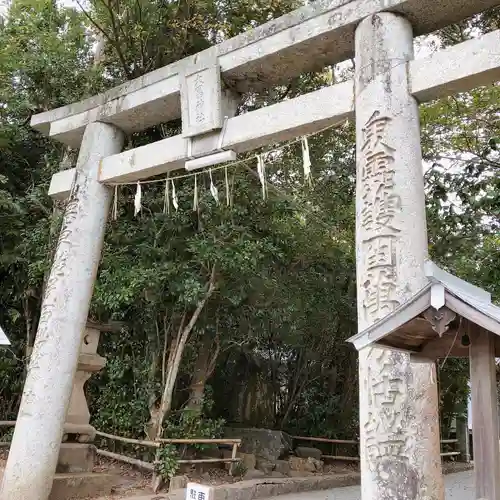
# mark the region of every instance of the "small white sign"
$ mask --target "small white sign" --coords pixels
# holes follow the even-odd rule
[[[0,345],[10,345],[10,341],[9,340],[1,327],[0,328]]]
[[[186,493],[186,500],[212,500],[212,493],[213,489],[209,486],[199,484],[195,483],[188,483]]]

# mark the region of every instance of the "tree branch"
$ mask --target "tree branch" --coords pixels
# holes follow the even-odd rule
[[[84,8],[82,4],[81,4],[79,0],[76,0],[76,2],[85,16],[95,28],[99,31],[107,38],[109,42],[113,45],[113,41],[111,37],[109,35],[90,15]]]
[[[101,0],[101,2],[106,8],[109,13],[110,17],[111,25],[114,37],[115,37],[115,42],[113,45],[116,51],[121,63],[125,73],[128,79],[132,79],[132,75],[129,69],[124,55],[121,49],[119,41],[120,37],[119,36],[119,32],[118,27],[116,23],[116,18],[112,8],[109,3],[105,0]]]
[[[186,316],[186,312],[184,312],[175,345],[172,345],[168,363],[169,372],[166,379],[160,407],[159,418],[159,424],[157,430],[157,437],[160,437],[163,431],[162,425],[166,416],[170,413],[172,404],[172,397],[176,380],[185,346],[191,332],[203,309],[207,302],[214,292],[216,288],[215,284],[216,268],[214,263],[212,270],[207,290],[203,298],[199,301],[195,310],[192,315],[190,320],[187,325],[183,328]],[[182,333],[179,339],[179,334],[182,329]]]
[[[219,335],[218,324],[218,320],[217,318],[216,325],[216,334],[215,338],[216,348],[212,357],[210,361],[209,362],[207,370],[207,379],[212,375],[215,369],[217,360],[219,355],[221,351],[220,337]]]

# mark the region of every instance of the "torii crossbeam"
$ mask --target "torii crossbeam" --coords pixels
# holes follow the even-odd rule
[[[357,229],[356,234],[359,331],[363,331],[402,305],[428,282],[424,267],[428,252],[418,110],[418,103],[500,80],[500,31],[446,49],[422,60],[413,60],[413,38],[499,5],[500,0],[321,0],[211,48],[84,101],[32,117],[33,128],[80,151],[76,168],[54,175],[49,193],[56,198],[69,197],[54,261],[43,302],[37,335],[0,496],[0,500],[46,500],[49,496],[80,347],[97,271],[111,198],[110,183],[134,181],[184,167],[187,160],[227,150],[239,153],[273,142],[317,131],[355,114],[357,139]],[[360,351],[360,412],[362,487],[363,500],[444,500],[440,460],[436,378],[432,363],[411,364],[409,356],[385,349],[369,347]],[[306,71],[314,71],[355,56],[355,79],[239,116],[234,116],[239,93],[280,84]],[[122,153],[124,135],[182,116],[182,134]]]

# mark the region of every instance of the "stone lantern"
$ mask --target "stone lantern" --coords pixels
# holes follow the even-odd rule
[[[491,303],[491,294],[442,270],[429,260],[425,270],[428,282],[420,291],[384,318],[348,340],[359,350],[372,347],[380,347],[400,350],[410,353],[413,361],[453,357],[470,357],[470,372],[472,403],[473,447],[476,479],[476,498],[500,499],[500,456],[498,407],[495,358],[500,356],[500,308]],[[383,382],[390,392],[394,380]]]
[[[87,321],[80,352],[70,402],[64,427],[63,440],[61,447],[50,500],[61,500],[89,496],[97,493],[102,495],[110,492],[115,480],[114,475],[99,473],[93,473],[95,454],[95,448],[93,444],[96,434],[95,428],[90,425],[90,414],[84,388],[87,381],[92,375],[99,372],[106,365],[106,359],[97,354],[97,350],[101,332],[116,332],[120,330],[122,324],[116,323],[103,324]]]

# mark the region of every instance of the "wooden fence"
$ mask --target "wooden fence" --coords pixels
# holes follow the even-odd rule
[[[293,441],[301,441],[315,443],[322,443],[331,444],[332,453],[322,455],[322,458],[333,460],[350,461],[360,461],[359,452],[359,441],[355,440],[337,440],[325,438],[308,437],[300,436],[292,436]],[[458,443],[458,439],[448,439],[446,440],[441,440],[441,445],[447,445],[447,447],[453,447],[454,449],[450,451],[441,451],[441,458],[458,456],[462,453],[456,450]],[[347,456],[336,453],[338,445],[357,446],[356,454]]]
[[[138,440],[105,433],[100,431],[96,431],[96,435],[104,438],[118,441],[124,443],[153,448],[160,450],[164,444],[177,444],[194,445],[198,444],[225,445],[229,445],[233,448],[231,458],[212,458],[190,459],[181,459],[177,461],[180,464],[228,463],[234,464],[241,460],[236,456],[238,448],[241,444],[241,439],[209,439],[205,438],[193,439],[159,439],[154,441],[142,440]],[[95,450],[99,455],[117,460],[151,471],[155,471],[155,463],[146,462],[119,454],[100,449]]]
[[[241,439],[208,439],[204,438],[196,439],[159,439],[154,441],[133,439],[96,431],[96,435],[107,439],[114,440],[128,444],[153,448],[159,450],[165,444],[193,445],[200,444],[223,445],[228,445],[232,447],[232,451],[231,458],[218,458],[180,459],[177,463],[184,464],[231,463],[231,473],[233,469],[232,465],[240,461],[237,457],[237,451],[241,443]],[[359,441],[355,440],[338,440],[325,438],[298,436],[291,436],[294,441],[300,441],[314,443],[321,443],[331,445],[331,454],[323,454],[322,458],[333,460],[346,461],[359,461]],[[96,453],[101,456],[126,463],[148,471],[155,471],[155,462],[151,463],[116,453],[101,449],[97,449]],[[456,450],[458,443],[458,439],[441,440],[441,445],[453,449],[441,452],[441,458],[459,456],[460,452]],[[356,447],[356,454],[348,455],[338,455],[337,450],[339,445]],[[16,421],[0,421],[0,428],[5,427],[15,427]],[[0,447],[8,447],[10,442],[0,442]]]
[[[359,461],[359,452],[358,450],[357,455],[353,455],[347,456],[337,454],[336,451],[339,445],[355,446],[359,449],[359,442],[354,440],[337,440],[325,438],[306,437],[300,436],[292,436],[293,441],[303,441],[315,443],[320,443],[331,444],[331,454],[325,454],[321,457],[333,460],[354,461]]]
[[[213,445],[227,445],[232,447],[231,458],[212,458],[190,459],[183,459],[177,460],[179,464],[230,463],[231,464],[230,473],[233,471],[233,464],[240,462],[241,459],[237,458],[237,451],[241,443],[241,439],[209,439],[205,438],[195,439],[159,439],[154,441],[129,438],[96,431],[96,436],[138,446],[153,448],[159,451],[165,444],[184,445],[208,444]],[[108,458],[126,463],[147,471],[155,472],[155,462],[148,462],[106,450],[96,448],[96,454]],[[4,427],[8,428],[15,427],[16,421],[0,421],[0,428]],[[9,448],[10,442],[0,442],[0,447]]]

